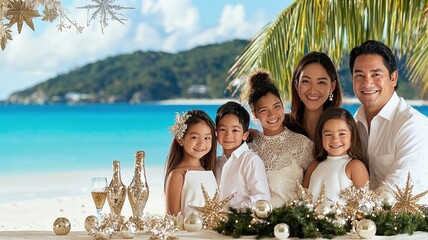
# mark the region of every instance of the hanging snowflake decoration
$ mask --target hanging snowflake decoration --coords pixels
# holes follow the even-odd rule
[[[122,22],[127,20],[125,16],[117,12],[124,9],[135,9],[131,7],[125,7],[118,5],[114,5],[112,4],[118,0],[91,0],[91,1],[96,4],[89,4],[82,7],[78,7],[78,9],[87,9],[88,11],[88,16],[87,25],[89,26],[90,22],[96,19],[99,15],[102,34],[104,30],[108,25],[108,21],[110,17],[111,20],[115,20],[123,24],[124,24],[124,22]],[[91,10],[95,10],[92,14],[91,18],[89,18],[89,11]]]
[[[15,24],[20,35],[24,23],[34,31],[35,29],[33,20],[39,17],[42,17],[42,21],[52,22],[58,18],[60,22],[57,29],[69,28],[74,27],[78,33],[81,33],[83,29],[76,21],[72,20],[68,17],[68,12],[64,9],[60,0],[0,0],[0,44],[3,51],[6,47],[6,43],[12,40],[11,29]],[[39,6],[43,7],[43,12],[39,13]]]
[[[24,23],[35,32],[35,25],[33,20],[41,16],[41,21],[52,22],[59,18],[59,23],[56,28],[60,31],[67,29],[74,28],[77,33],[82,33],[84,28],[77,23],[77,21],[73,20],[69,17],[69,11],[64,8],[60,0],[0,0],[0,45],[3,51],[5,49],[8,42],[12,40],[12,27],[16,24],[19,34],[21,33]],[[107,22],[109,19],[118,21],[123,24],[126,19],[123,15],[119,14],[118,11],[124,9],[134,9],[131,7],[124,7],[112,4],[118,0],[91,0],[94,4],[89,4],[83,7],[78,8],[88,9],[88,15],[87,26],[93,20],[100,16],[101,31],[104,33],[104,28],[108,26]],[[92,16],[89,20],[89,10],[95,10],[92,14]]]

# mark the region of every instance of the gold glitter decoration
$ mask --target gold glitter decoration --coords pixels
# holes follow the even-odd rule
[[[345,189],[340,192],[339,197],[347,201],[346,202],[344,209],[353,219],[357,218],[358,219],[362,218],[366,214],[370,213],[373,209],[381,209],[381,205],[379,196],[373,191],[369,187],[369,181],[363,187],[359,188],[352,186]]]
[[[297,192],[298,198],[299,200],[307,205],[313,206],[312,205],[312,198],[313,198],[312,194],[309,190],[309,189],[303,187],[300,183],[300,182],[296,180],[297,186],[298,184],[298,189],[299,191]]]
[[[146,219],[147,223],[148,231],[151,232],[150,240],[174,240],[179,238],[174,234],[177,230],[176,220],[174,216],[168,214],[162,217],[160,216],[156,216]]]
[[[175,120],[174,125],[169,127],[171,133],[179,140],[183,138],[185,131],[187,128],[187,124],[184,123],[189,119],[190,115],[186,113],[180,114],[177,111],[175,118]]]
[[[320,192],[317,199],[315,203],[315,208],[321,204],[323,204],[325,201],[325,194],[326,186],[326,182],[324,182]]]
[[[405,212],[414,214],[418,213],[422,214],[423,213],[421,209],[425,208],[424,207],[423,205],[417,203],[418,201],[428,193],[428,190],[425,191],[416,195],[413,195],[413,190],[414,186],[411,182],[411,177],[409,172],[407,179],[406,185],[404,189],[400,189],[396,184],[395,186],[397,190],[398,191],[394,191],[395,199],[396,197],[396,202],[392,209],[392,211],[397,212]]]
[[[43,15],[44,15],[42,19],[43,21],[47,21],[52,22],[58,17],[58,14],[56,9],[47,5],[45,7],[44,5]]]
[[[11,32],[12,31],[8,29],[4,29],[5,32],[1,34],[1,47],[3,51],[6,47],[7,42],[8,40],[12,40]]]
[[[29,3],[22,1],[11,1],[8,6],[8,12],[7,10],[6,18],[10,20],[8,24],[9,27],[13,26],[16,22],[18,29],[18,33],[21,33],[23,22],[25,22],[34,32],[34,25],[32,19],[40,16],[38,12],[35,8],[34,4]]]
[[[88,11],[88,15],[89,17],[89,12],[90,10],[94,10],[91,17],[87,22],[87,25],[89,25],[91,21],[96,19],[98,15],[100,18],[100,22],[102,33],[104,33],[103,31],[106,26],[108,26],[107,20],[110,18],[111,20],[115,20],[123,24],[127,19],[121,14],[117,12],[118,10],[129,9],[134,9],[131,7],[125,7],[118,5],[114,5],[112,4],[118,0],[91,0],[91,1],[96,4],[89,4],[82,7],[76,7],[79,9],[87,9]]]
[[[204,207],[190,206],[202,214],[203,219],[203,223],[204,229],[208,229],[210,230],[214,229],[218,225],[220,221],[226,221],[228,212],[223,209],[229,201],[237,194],[235,193],[220,201],[219,199],[220,195],[220,188],[217,189],[212,199],[209,196],[202,183],[201,187],[205,203]]]

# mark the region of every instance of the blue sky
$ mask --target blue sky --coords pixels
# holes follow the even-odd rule
[[[233,39],[250,39],[265,25],[272,20],[293,1],[267,0],[159,0],[117,0],[115,4],[135,9],[121,9],[120,13],[128,18],[124,25],[115,21],[109,21],[102,35],[98,18],[87,26],[87,10],[75,8],[92,3],[86,0],[62,0],[64,7],[70,12],[68,16],[86,28],[78,35],[74,29],[57,30],[58,20],[51,23],[41,22],[40,18],[34,21],[35,29],[34,33],[25,23],[19,35],[15,25],[12,29],[12,41],[8,42],[6,49],[0,53],[0,99],[4,99],[13,92],[27,88],[62,73],[66,73],[76,68],[95,61],[119,54],[131,53],[138,50],[146,51],[150,50],[172,52],[177,52],[190,49],[196,46],[227,41]]]

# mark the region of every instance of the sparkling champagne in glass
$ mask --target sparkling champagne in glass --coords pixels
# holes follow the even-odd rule
[[[101,221],[102,215],[102,209],[105,203],[108,191],[107,178],[103,177],[93,177],[91,180],[91,194],[96,207],[98,220]]]

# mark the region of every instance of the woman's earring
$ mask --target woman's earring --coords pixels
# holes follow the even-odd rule
[[[329,102],[330,101],[333,101],[333,93],[331,92],[328,97]]]

